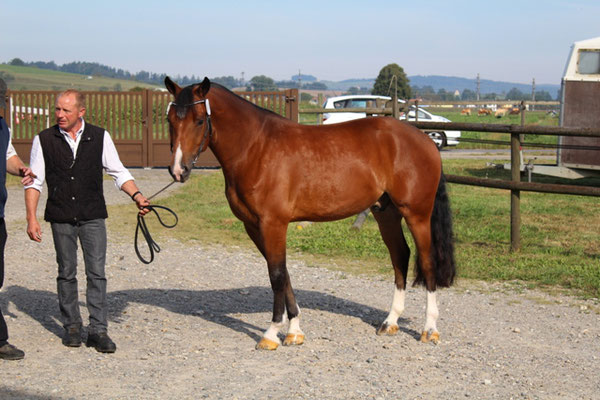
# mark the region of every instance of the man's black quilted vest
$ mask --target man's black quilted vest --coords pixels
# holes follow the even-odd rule
[[[51,222],[70,223],[108,217],[103,192],[103,171],[102,160],[104,133],[104,129],[87,123],[86,122],[74,161],[72,150],[59,130],[57,125],[43,131],[39,135],[45,163],[46,180],[48,188],[48,198],[45,211],[45,220]]]

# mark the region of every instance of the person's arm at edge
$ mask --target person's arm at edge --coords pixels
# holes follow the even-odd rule
[[[40,196],[40,192],[34,188],[26,188],[25,191],[26,219],[27,219],[27,233],[30,239],[37,242],[41,242],[42,236],[41,227],[37,219],[37,208]]]

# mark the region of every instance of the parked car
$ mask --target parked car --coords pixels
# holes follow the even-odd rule
[[[368,108],[383,107],[387,102],[391,101],[391,97],[375,95],[346,95],[327,98],[322,108],[329,109],[362,108]],[[459,139],[461,135],[461,131],[435,131],[428,134],[436,144],[439,150],[446,146],[455,146],[459,143]],[[335,113],[327,113],[323,114],[323,124],[332,124],[366,117],[366,113],[356,112],[339,112]],[[408,118],[409,121],[414,121],[417,114],[419,121],[442,122],[452,122],[446,118],[433,114],[420,107],[417,112],[415,105],[410,107]],[[400,119],[406,119],[406,116],[401,116]],[[400,103],[406,103],[402,100],[399,100]]]

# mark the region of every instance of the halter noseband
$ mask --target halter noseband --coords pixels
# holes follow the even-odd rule
[[[198,151],[192,163],[194,166],[196,162],[205,145],[205,142],[211,138],[212,138],[212,134],[211,111],[210,104],[208,99],[203,99],[187,104],[182,105],[185,107],[193,106],[195,105],[204,103],[206,110],[206,124],[202,140],[199,147]],[[177,103],[173,102],[170,102],[167,107],[166,114],[168,115],[171,106],[177,106]]]

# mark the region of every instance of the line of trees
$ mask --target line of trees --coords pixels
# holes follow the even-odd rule
[[[25,66],[91,76],[100,76],[118,79],[131,80],[162,86],[166,75],[165,73],[160,74],[143,71],[133,74],[122,69],[118,69],[97,63],[89,62],[73,62],[64,64],[59,66],[54,61],[46,62],[42,61],[26,62],[18,58],[14,58],[7,64],[15,66]],[[277,88],[296,88],[320,90],[326,90],[327,86],[323,83],[317,82],[315,77],[308,75],[297,75],[292,77],[292,80],[286,81],[276,81],[263,75],[253,77],[250,81],[245,82],[232,76],[213,77],[211,80],[231,89],[234,88],[245,87],[250,91],[254,90],[259,91],[277,90]],[[203,77],[193,75],[191,76],[177,76],[173,78],[182,86],[185,86],[202,81]],[[9,73],[2,77],[7,81],[14,79]]]
[[[457,97],[454,92],[449,92],[444,89],[435,90],[430,86],[419,87],[410,85],[409,80],[402,67],[392,62],[381,69],[372,89],[359,87],[353,87],[348,90],[347,94],[363,94],[367,93],[392,96],[392,90],[397,90],[398,98],[421,98],[435,101],[476,100],[477,95],[473,90],[464,89]],[[143,71],[133,74],[122,69],[118,69],[97,63],[85,62],[71,62],[59,66],[54,61],[46,62],[42,61],[26,62],[18,58],[14,58],[7,64],[18,66],[26,66],[92,76],[101,76],[119,79],[132,80],[162,86],[166,75]],[[272,91],[281,88],[296,88],[308,90],[325,90],[329,88],[323,83],[318,81],[313,75],[294,75],[291,80],[277,81],[264,75],[255,76],[245,82],[232,76],[214,77],[210,79],[230,89],[243,87],[248,91]],[[513,88],[507,93],[491,93],[481,94],[481,100],[532,100],[532,93],[523,93],[517,88]],[[202,81],[203,77],[193,76],[178,76],[173,78],[181,85],[185,86]],[[536,91],[535,99],[541,101],[548,101],[553,100],[551,95],[546,91]],[[11,74],[0,72],[2,77],[6,82],[14,79]]]

